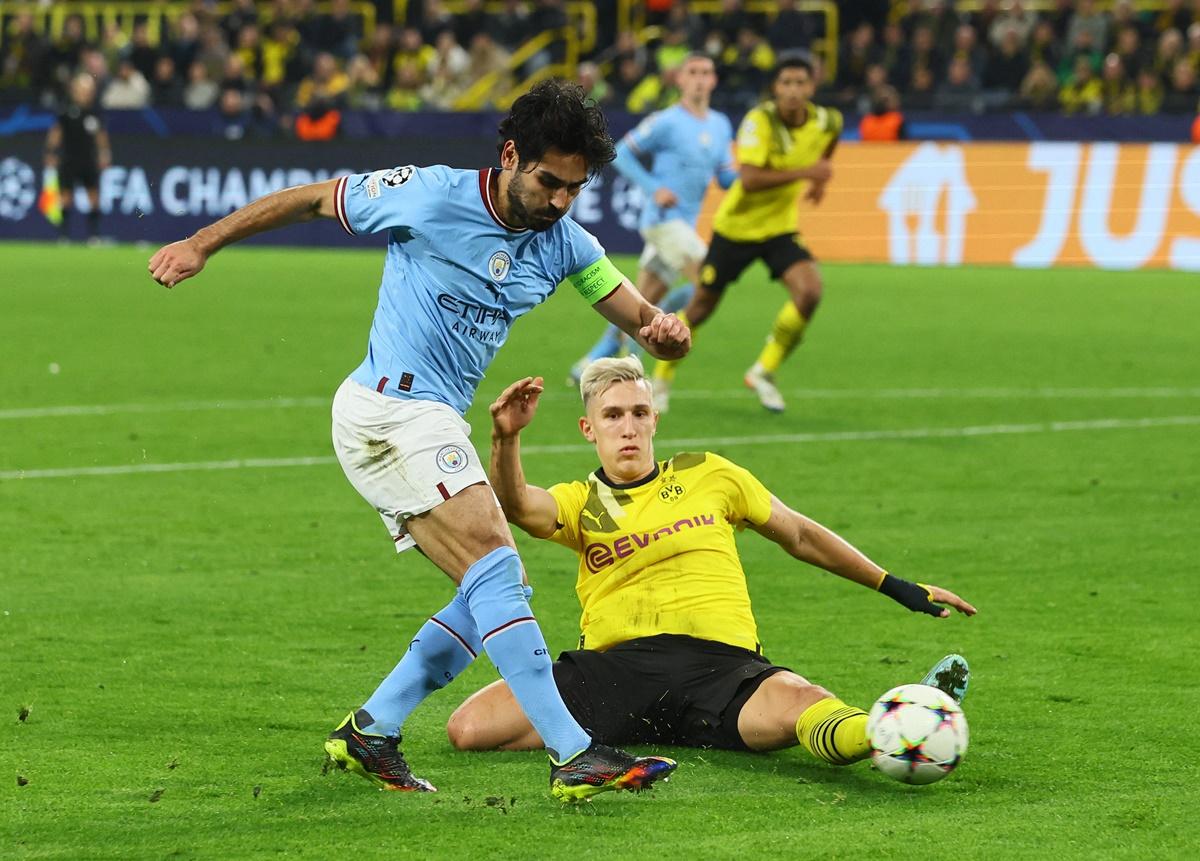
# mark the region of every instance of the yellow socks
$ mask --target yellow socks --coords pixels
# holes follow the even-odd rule
[[[675,377],[676,367],[680,360],[660,360],[656,362],[653,374],[654,379],[668,384],[672,383]],[[685,313],[683,310],[676,312],[676,316],[684,322],[684,324],[690,326]],[[693,345],[694,343],[695,333],[693,330]]]
[[[758,363],[767,374],[774,374],[786,358],[800,341],[807,322],[793,302],[789,299],[778,313],[765,346],[758,359]]]
[[[870,753],[870,745],[866,735],[867,713],[857,708],[849,706],[835,696],[821,700],[806,709],[797,721],[796,732],[799,742],[814,756],[835,765],[847,765],[866,758]]]

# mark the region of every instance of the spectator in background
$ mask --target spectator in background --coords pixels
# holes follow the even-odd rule
[[[979,47],[976,41],[976,30],[968,24],[961,24],[954,32],[949,59],[964,59],[970,67],[972,76],[978,81],[982,80],[986,58],[985,51]]]
[[[934,106],[936,110],[954,113],[977,113],[981,111],[980,92],[979,84],[973,75],[969,62],[964,57],[956,57],[949,62],[946,80],[938,87],[934,99]]]
[[[0,86],[7,88],[40,89],[44,83],[41,79],[42,57],[48,46],[46,42],[34,29],[33,16],[27,12],[20,12],[8,21],[3,42],[6,51],[0,61]]]
[[[1160,34],[1152,66],[1154,72],[1165,81],[1170,77],[1173,68],[1177,61],[1183,58],[1184,41],[1181,31],[1177,29],[1169,29]]]
[[[755,16],[750,15],[744,8],[741,0],[721,0],[721,10],[710,20],[709,29],[719,32],[726,47],[733,44],[737,41],[739,32],[747,28],[754,29],[757,22]]]
[[[464,9],[454,17],[454,28],[456,39],[461,46],[470,46],[476,34],[490,29],[490,18],[484,6],[484,0],[466,0]]]
[[[1035,27],[1031,36],[1028,51],[1029,58],[1031,65],[1040,62],[1045,63],[1052,70],[1058,70],[1062,61],[1062,53],[1052,24],[1046,20],[1041,20]]]
[[[80,15],[72,14],[65,18],[61,35],[51,43],[44,55],[45,71],[41,76],[52,91],[51,96],[60,103],[67,101],[66,96],[70,88],[70,82],[75,71],[82,66],[82,55],[85,49],[89,47],[85,37],[84,21]],[[97,86],[102,82],[97,78]]]
[[[1064,112],[1070,114],[1082,112],[1093,114],[1100,112],[1103,102],[1102,83],[1096,78],[1091,61],[1086,55],[1076,56],[1072,73],[1065,84],[1060,88],[1059,101]]]
[[[236,43],[243,28],[249,25],[257,26],[259,22],[259,15],[255,0],[234,0],[232,8],[221,20],[221,25],[227,45]]]
[[[676,85],[676,70],[672,68],[665,68],[658,73],[645,76],[632,91],[626,101],[626,109],[632,113],[642,114],[668,107],[678,101],[679,94]]]
[[[863,91],[857,100],[856,109],[858,113],[865,115],[871,111],[878,101],[878,91],[883,87],[888,86],[888,74],[886,69],[881,63],[871,64],[867,69]]]
[[[936,85],[933,71],[930,67],[922,65],[912,69],[909,86],[905,95],[905,102],[909,108],[916,110],[927,110],[933,108]]]
[[[312,71],[299,83],[294,100],[295,106],[304,111],[314,104],[339,108],[344,106],[345,94],[349,86],[349,76],[339,69],[337,60],[333,54],[322,51],[315,56]]]
[[[419,102],[419,94],[429,84],[436,53],[433,47],[424,43],[420,32],[416,27],[408,26],[401,30],[393,59],[394,83],[388,97],[389,104],[397,103],[404,106],[396,108],[403,110],[416,110]]]
[[[383,97],[382,84],[375,66],[364,54],[356,54],[349,62],[347,68],[348,86],[346,95],[348,106],[355,109],[374,111],[383,107]]]
[[[912,5],[921,7],[903,19],[902,25],[911,38],[915,36],[917,30],[923,28],[929,30],[934,44],[941,50],[949,47],[959,22],[956,15],[945,0],[924,0],[924,3]],[[934,65],[935,70],[941,67]]]
[[[1095,0],[1077,0],[1076,9],[1067,30],[1066,37],[1068,52],[1082,50],[1080,42],[1081,36],[1087,34],[1089,50],[1103,52],[1108,45],[1108,18],[1104,12],[1097,9]]]
[[[1160,33],[1170,30],[1177,30],[1181,33],[1185,32],[1192,22],[1193,18],[1192,12],[1186,8],[1186,0],[1166,0],[1165,7],[1156,14],[1153,21],[1153,29]]]
[[[1054,40],[1064,43],[1067,39],[1067,33],[1072,19],[1075,13],[1075,0],[1054,0],[1053,9],[1041,17],[1050,25]],[[1056,65],[1052,63],[1052,67]]]
[[[1114,33],[1119,34],[1123,29],[1131,28],[1141,36],[1143,31],[1143,26],[1140,17],[1131,0],[1115,0],[1110,14],[1108,31],[1111,38]]]
[[[439,33],[446,29],[453,29],[455,19],[441,0],[424,0],[424,10],[420,17],[422,37],[425,44],[434,45]]]
[[[372,67],[379,86],[385,92],[389,88],[393,73],[395,46],[393,29],[389,24],[379,23],[369,38],[363,54]]]
[[[1094,72],[1098,69],[1103,57],[1099,50],[1092,42],[1093,36],[1089,30],[1083,30],[1077,33],[1072,47],[1070,47],[1060,63],[1059,68],[1060,77],[1069,78],[1073,73],[1080,58],[1086,59]]]
[[[482,103],[485,107],[492,108],[496,107],[500,98],[511,89],[512,85],[509,63],[510,55],[487,31],[481,31],[475,35],[468,50],[470,61],[468,76],[473,81],[488,79],[492,81],[491,87],[485,91],[482,97]]]
[[[219,78],[223,71],[227,59],[230,54],[230,48],[222,29],[211,23],[202,28],[200,42],[200,49],[197,55],[197,61],[203,63],[206,69],[207,77],[212,80]]]
[[[251,78],[260,79],[262,74],[262,60],[261,37],[258,26],[253,24],[246,24],[239,32],[234,53],[238,58],[246,76]]]
[[[187,69],[198,55],[201,49],[199,24],[196,16],[188,11],[179,17],[172,31],[166,51],[170,55],[177,69]]]
[[[155,76],[155,67],[160,53],[150,42],[147,21],[139,20],[134,24],[129,42],[123,51],[123,55],[129,58],[133,65],[145,78],[150,79]]]
[[[104,55],[106,63],[110,68],[115,68],[120,59],[128,54],[129,39],[121,28],[113,21],[103,27],[100,42],[100,50]]]
[[[664,32],[658,46],[655,51],[655,64],[660,68],[673,68],[679,66],[692,51],[688,41],[688,31],[683,28],[673,28],[669,22],[664,28]]]
[[[736,44],[727,48],[720,62],[720,78],[726,91],[734,93],[739,100],[741,108],[747,108],[759,101],[761,93],[766,84],[775,64],[774,54],[764,37],[755,29],[744,27],[738,34]],[[674,98],[670,102],[657,106],[662,108],[673,102]]]
[[[362,37],[361,21],[352,13],[349,0],[332,0],[329,13],[318,15],[315,25],[313,41],[311,47],[319,51],[325,51],[342,60],[348,60],[356,54]]]
[[[883,142],[900,140],[906,136],[904,118],[900,108],[900,98],[895,88],[886,84],[874,90],[870,111],[863,116],[858,127],[862,141]]]
[[[1187,31],[1187,40],[1185,57],[1190,64],[1200,72],[1200,21],[1197,22],[1190,25]]]
[[[616,61],[616,71],[611,83],[613,103],[628,111],[628,101],[645,75],[645,64],[635,52],[619,55]]]
[[[277,104],[282,97],[285,84],[299,82],[303,61],[300,55],[301,37],[296,25],[285,19],[279,19],[271,23],[267,37],[263,39],[261,56],[262,72],[259,78],[260,92],[269,94]]]
[[[994,46],[999,46],[1003,41],[1007,33],[1013,32],[1017,34],[1019,44],[1024,45],[1029,39],[1038,19],[1034,13],[1025,9],[1021,0],[1013,0],[1010,4],[992,24],[988,34],[989,43]]]
[[[976,31],[976,40],[978,44],[985,45],[989,43],[992,27],[1001,16],[1000,0],[982,0],[978,10],[965,16],[966,20]]]
[[[183,87],[182,100],[183,106],[190,110],[205,110],[211,108],[215,103],[219,94],[218,85],[210,78],[207,65],[197,59],[188,70],[188,83]]]
[[[1136,90],[1129,78],[1121,58],[1115,53],[1111,53],[1105,58],[1101,73],[1102,91],[1104,111],[1109,114],[1128,114],[1134,112],[1136,105]]]
[[[907,50],[903,30],[898,22],[888,22],[882,30],[882,45],[877,58],[878,62],[887,69],[889,81],[898,88],[902,89],[906,87],[909,76],[907,62]]]
[[[157,59],[153,71],[153,76],[150,82],[152,103],[157,107],[179,107],[182,103],[182,83],[176,74],[174,62],[170,56],[164,54]]]
[[[946,63],[942,54],[935,43],[933,30],[924,26],[919,26],[913,31],[912,44],[908,59],[911,74],[915,75],[916,70],[922,68],[928,69],[934,77],[935,83],[942,70],[946,69]]]
[[[1148,60],[1143,54],[1139,29],[1131,25],[1126,25],[1117,30],[1113,52],[1120,58],[1127,73],[1130,77],[1135,77]]]
[[[1200,96],[1200,89],[1197,85],[1197,71],[1187,59],[1180,59],[1173,65],[1169,86],[1164,97],[1163,106],[1164,112],[1176,114],[1190,113],[1196,109],[1197,100]]]
[[[556,31],[567,27],[569,23],[563,4],[563,0],[535,0],[534,8],[528,20],[530,31],[534,35],[549,31]],[[561,63],[565,55],[565,40],[556,37],[545,51],[539,53],[527,63],[523,71],[527,74],[546,65]]]
[[[245,136],[248,116],[246,95],[241,89],[227,88],[221,91],[218,104],[221,135],[228,140],[240,140]]]
[[[522,0],[504,0],[504,10],[493,19],[491,26],[495,41],[508,52],[514,51],[533,35],[529,18],[529,12]]]
[[[702,20],[690,11],[686,0],[676,0],[671,5],[663,24],[664,28],[669,31],[682,32],[683,36],[682,42],[686,45],[689,53],[701,45],[704,37],[704,28]]]
[[[982,78],[982,85],[985,90],[997,90],[1018,93],[1030,67],[1029,57],[1022,47],[1019,34],[1016,30],[1010,29],[1003,34],[999,44],[988,59]]]
[[[1158,114],[1161,110],[1165,94],[1162,82],[1158,75],[1146,65],[1137,73],[1137,85],[1135,93],[1135,109],[1139,114],[1148,115]]]
[[[243,56],[240,52],[230,54],[223,69],[219,87],[221,91],[232,89],[244,94],[250,89],[250,78],[247,74],[243,60]]]
[[[466,90],[471,82],[469,77],[470,65],[470,58],[466,50],[459,45],[452,29],[445,29],[438,34],[435,41],[435,56],[431,66],[431,77],[424,99],[431,105],[440,109],[450,109],[454,103]]]
[[[118,62],[116,74],[105,88],[101,97],[101,106],[108,110],[137,110],[147,107],[150,101],[150,84],[127,58]]]
[[[866,70],[868,66],[879,61],[880,57],[874,42],[874,29],[870,23],[863,21],[844,38],[839,56],[837,80],[835,86],[846,100],[855,98],[862,90],[865,85]]]
[[[599,68],[594,62],[584,61],[578,67],[576,82],[583,88],[586,97],[601,105],[608,103],[611,96],[609,88]]]
[[[1058,107],[1060,86],[1054,69],[1044,60],[1038,60],[1033,63],[1020,84],[1018,104],[1025,108],[1037,111],[1049,111]]]
[[[775,52],[797,49],[808,49],[817,31],[812,17],[797,10],[796,0],[778,0],[776,13],[768,25],[766,32],[767,42]]]

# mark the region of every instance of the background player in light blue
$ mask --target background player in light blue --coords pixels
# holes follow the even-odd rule
[[[618,272],[594,238],[565,215],[584,184],[615,155],[603,115],[578,86],[547,80],[517,100],[499,128],[500,169],[470,170],[409,165],[283,190],[256,201],[186,239],[161,248],[148,262],[152,277],[169,288],[198,273],[215,251],[252,234],[320,216],[335,218],[351,234],[388,231],[387,257],[365,359],[339,389],[333,404],[333,442],[339,461],[353,486],[379,511],[398,550],[417,545],[458,587],[453,599],[419,630],[401,660],[361,709],[351,713],[324,743],[331,761],[388,789],[433,791],[431,783],[413,775],[398,746],[404,720],[429,693],[449,683],[485,648],[551,753],[551,793],[563,800],[578,800],[608,789],[641,789],[674,770],[675,762],[659,757],[637,757],[595,743],[565,708],[553,680],[548,649],[530,609],[522,563],[462,418],[488,365],[516,319],[544,301],[564,279],[602,314],[658,357],[679,357],[688,351],[691,336],[679,319],[656,309]]]
[[[642,189],[646,201],[640,216],[639,231],[645,241],[637,278],[639,289],[649,302],[659,302],[682,277],[690,282],[671,293],[663,304],[664,311],[676,311],[686,306],[708,247],[694,230],[709,183],[715,177],[722,188],[728,188],[738,176],[732,161],[732,125],[725,115],[710,108],[710,99],[718,80],[712,58],[699,53],[686,56],[677,73],[681,99],[676,105],[649,115],[618,143],[614,168]],[[574,365],[567,383],[576,386],[584,368],[595,359],[619,354],[627,337],[618,327],[610,325],[592,349]],[[649,169],[642,163],[649,158]]]

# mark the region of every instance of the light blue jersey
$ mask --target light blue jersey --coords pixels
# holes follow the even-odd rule
[[[391,397],[438,401],[464,414],[486,370],[517,319],[548,298],[562,280],[592,267],[606,255],[596,239],[566,215],[545,232],[513,229],[501,222],[491,199],[488,171],[406,166],[340,178],[335,191],[336,216],[344,228],[353,235],[389,230],[388,251],[365,361],[350,375],[353,380]],[[616,287],[607,281],[602,288],[605,296]]]
[[[729,119],[719,111],[708,110],[704,118],[698,117],[679,104],[646,116],[637,127],[622,138],[617,148],[616,169],[646,192],[647,199],[642,211],[639,226],[643,229],[672,219],[681,219],[692,225],[696,223],[709,182],[715,177],[723,188],[728,188],[736,178],[731,152],[733,130]],[[652,195],[661,186],[674,192],[678,199],[677,206],[664,210],[653,202]],[[649,170],[640,162],[641,158],[650,158],[651,164]]]

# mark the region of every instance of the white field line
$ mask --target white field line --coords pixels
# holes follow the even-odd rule
[[[795,399],[830,400],[934,400],[975,399],[1009,400],[1028,399],[1111,399],[1200,398],[1200,387],[1053,388],[907,388],[885,389],[787,389],[784,394]],[[146,403],[47,406],[0,409],[0,420],[15,420],[63,417],[208,411],[224,411],[303,408],[328,408],[333,400],[331,394],[326,397],[310,397]],[[701,390],[684,388],[672,392],[673,400],[698,400],[754,397],[753,393],[743,388]],[[578,393],[565,387],[561,390],[548,390],[543,398],[578,400]]]
[[[1119,418],[978,426],[849,431],[666,439],[657,441],[661,450],[674,450],[731,446],[755,446],[806,443],[963,438],[988,436],[1192,426],[1200,426],[1200,415],[1125,419]],[[328,465],[336,462],[333,456],[238,459],[215,461],[137,464],[0,471],[0,481],[196,471],[210,471]],[[592,446],[582,443],[522,446],[523,453],[534,455],[584,453],[592,451]]]

